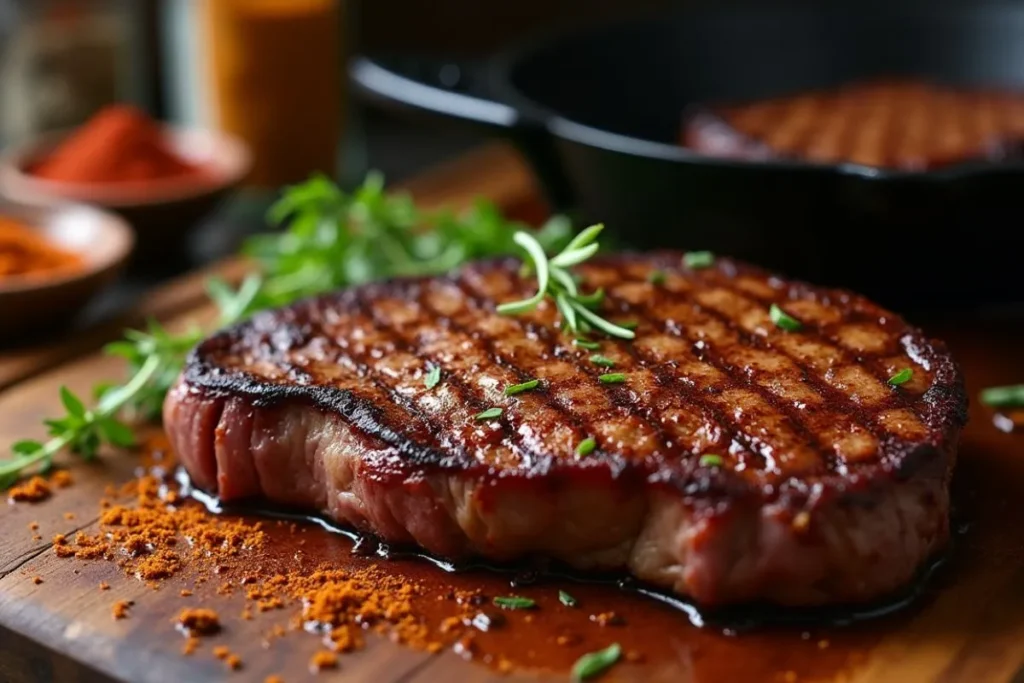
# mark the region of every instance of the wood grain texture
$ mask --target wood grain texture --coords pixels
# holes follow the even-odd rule
[[[125,575],[111,562],[61,560],[51,551],[52,534],[95,529],[99,498],[107,482],[130,479],[139,461],[134,455],[107,453],[98,463],[73,465],[75,484],[42,503],[0,506],[0,681],[191,681],[259,681],[274,673],[289,681],[335,680],[399,683],[566,680],[564,675],[519,673],[504,677],[448,652],[433,656],[401,647],[381,638],[371,638],[366,650],[343,657],[338,671],[311,675],[307,662],[320,645],[317,637],[295,634],[267,649],[262,645],[269,618],[259,614],[250,622],[231,617],[225,630],[188,658],[179,654],[184,641],[169,622],[182,607],[208,603],[227,616],[241,611],[241,596],[214,596],[213,582],[195,587],[190,599],[177,594],[188,577],[175,577],[155,590]],[[915,606],[901,614],[851,628],[727,636],[711,629],[693,629],[682,615],[674,615],[656,636],[649,651],[663,653],[636,664],[622,664],[601,680],[700,683],[739,680],[842,682],[846,683],[1024,681],[1024,445],[1024,434],[1003,434],[992,427],[991,412],[973,400],[970,425],[964,434],[954,488],[955,524],[962,529],[950,558]],[[984,386],[1024,381],[1024,359],[1019,352],[1024,320],[1024,315],[922,322],[931,334],[946,338],[963,367],[972,397]],[[35,369],[28,378],[0,392],[0,451],[17,439],[41,435],[40,418],[56,411],[58,384],[85,392],[97,379],[118,374],[117,362],[94,353],[47,369]],[[242,655],[243,670],[230,674],[209,652],[216,643]],[[210,308],[185,306],[165,320],[172,326],[210,315]],[[110,607],[115,600],[136,601],[126,620],[113,620]],[[441,200],[445,185],[434,178],[420,186],[423,196]],[[627,615],[628,630],[641,629],[644,612]],[[512,172],[506,180],[530,191],[529,179]],[[530,207],[526,194],[510,192],[508,201]],[[507,153],[498,150],[476,157],[492,161]],[[31,521],[39,522],[41,539],[32,539]],[[458,196],[472,196],[455,182]],[[459,179],[458,163],[447,171]]]

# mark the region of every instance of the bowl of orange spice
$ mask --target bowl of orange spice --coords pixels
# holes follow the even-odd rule
[[[145,264],[174,258],[184,252],[187,234],[241,183],[251,167],[251,153],[242,142],[227,134],[210,130],[177,128],[156,122],[134,106],[119,104],[102,109],[77,129],[50,134],[24,145],[13,147],[0,162],[0,187],[8,198],[34,201],[59,199],[92,204],[117,212],[133,226],[138,241],[137,260]]]
[[[0,344],[6,345],[26,340],[67,325],[92,297],[114,280],[131,252],[134,241],[132,231],[124,220],[115,215],[85,205],[67,204],[36,204],[0,200]]]

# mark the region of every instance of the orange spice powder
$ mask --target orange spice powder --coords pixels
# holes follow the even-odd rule
[[[133,605],[132,601],[123,600],[115,602],[112,606],[112,614],[115,620],[127,618],[129,609]]]
[[[212,635],[220,631],[221,626],[217,612],[211,609],[199,608],[182,610],[177,618],[178,627],[189,636],[203,636]]]
[[[0,279],[16,276],[29,276],[36,277],[77,270],[83,266],[83,260],[79,255],[55,245],[38,231],[11,218],[0,217]]]
[[[333,669],[338,667],[338,657],[336,653],[331,651],[323,650],[317,652],[312,658],[310,662],[310,669],[313,674],[325,669]]]
[[[267,544],[263,523],[230,516],[216,516],[154,476],[144,476],[119,489],[110,490],[111,497],[101,502],[99,526],[94,533],[77,532],[73,538],[57,534],[52,543],[57,557],[115,562],[126,575],[146,582],[155,589],[166,580],[184,573],[198,586],[218,576],[217,594],[241,593],[245,600],[242,618],[253,618],[253,612],[270,613],[286,609],[288,629],[274,622],[263,641],[266,646],[292,630],[319,634],[327,648],[312,661],[318,670],[336,662],[338,655],[363,648],[367,633],[377,633],[418,650],[434,653],[448,646],[467,654],[475,652],[472,620],[485,600],[478,591],[453,591],[442,599],[451,613],[438,624],[431,623],[417,608],[417,601],[436,599],[428,590],[406,577],[397,576],[373,564],[342,568],[327,566],[300,568],[284,573],[265,571],[257,561]],[[198,647],[197,636],[213,634],[223,626],[222,617],[207,605],[181,611],[173,622],[189,637],[181,652],[191,655]],[[232,670],[242,667],[242,660],[222,644],[211,652]],[[127,616],[128,603],[114,605],[116,619]]]
[[[11,488],[8,493],[8,500],[11,502],[39,502],[50,497],[51,493],[51,489],[47,480],[39,476],[34,476],[21,484]]]

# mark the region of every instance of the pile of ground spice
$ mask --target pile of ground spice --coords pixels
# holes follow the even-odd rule
[[[216,634],[220,629],[220,623],[218,613],[211,609],[199,608],[183,609],[176,620],[178,628],[190,636],[204,636]]]
[[[120,600],[112,604],[112,614],[115,620],[127,618],[129,609],[133,606],[133,601]]]
[[[52,153],[28,171],[34,175],[50,180],[75,183],[104,184],[186,177],[199,174],[201,170],[179,154],[161,126],[142,111],[130,105],[117,104],[104,108],[62,142]]]
[[[9,277],[30,277],[36,279],[43,277],[53,277],[83,268],[85,263],[82,257],[50,240],[43,231],[8,217],[0,216],[0,280]]]
[[[247,603],[241,618],[252,618],[253,611],[261,613],[294,607],[284,626],[276,623],[266,642],[292,631],[319,633],[327,649],[311,660],[311,668],[317,670],[336,667],[338,654],[363,648],[366,631],[382,634],[401,644],[434,653],[449,645],[468,654],[472,648],[472,623],[479,618],[484,596],[475,593],[454,591],[448,596],[450,617],[434,625],[415,609],[416,598],[426,599],[423,587],[371,565],[356,569],[340,569],[325,566],[285,573],[244,573],[267,542],[262,522],[211,514],[201,504],[180,494],[175,483],[145,475],[117,490],[111,489],[101,503],[101,515],[96,533],[77,532],[73,538],[58,534],[52,541],[57,557],[115,562],[126,573],[157,589],[167,579],[185,573],[197,583],[219,579],[218,594],[229,595],[241,590]],[[192,655],[199,647],[199,636],[213,635],[224,626],[216,610],[201,607],[183,610],[173,622],[187,637],[182,653]],[[241,659],[220,645],[213,652],[232,671],[241,667]],[[126,618],[129,604],[120,601],[112,607],[115,618]],[[181,597],[192,596],[192,590],[180,589]]]
[[[52,494],[54,488],[66,488],[74,482],[71,476],[66,470],[57,470],[47,478],[37,475],[11,488],[8,493],[8,499],[9,503],[28,502],[40,502],[49,498]]]
[[[108,498],[101,500],[102,512],[97,533],[90,535],[79,531],[72,542],[61,534],[53,538],[55,553],[60,557],[75,557],[79,559],[105,559],[115,561],[126,571],[145,581],[154,581],[168,578],[179,572],[188,558],[230,557],[263,544],[262,523],[249,523],[235,519],[213,516],[200,506],[183,499],[178,492],[151,475],[130,482],[120,492],[120,497],[129,497],[129,501],[117,504]]]

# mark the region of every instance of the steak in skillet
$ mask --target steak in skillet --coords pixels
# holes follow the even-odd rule
[[[619,384],[601,383],[597,376],[609,372],[558,330],[553,305],[516,318],[495,314],[494,305],[531,294],[536,283],[520,278],[515,260],[472,263],[450,276],[372,284],[307,300],[222,331],[198,345],[164,406],[165,429],[195,484],[229,501],[252,499],[316,511],[394,543],[416,544],[445,558],[553,558],[583,570],[627,570],[641,579],[710,606],[749,601],[804,605],[867,601],[903,587],[948,539],[948,488],[966,405],[960,373],[945,348],[896,316],[855,295],[787,281],[724,258],[708,269],[688,270],[677,253],[597,257],[576,269],[588,286],[606,288],[605,317],[639,322],[634,342],[601,340],[601,351],[627,379]],[[801,331],[784,331],[770,321],[772,302],[805,323]],[[539,388],[506,398],[503,388],[536,377]],[[914,373],[898,388],[886,381],[905,367]],[[440,383],[429,389],[424,380],[433,366],[442,368]],[[474,416],[493,406],[504,409],[499,418],[480,420]],[[581,457],[576,448],[590,436],[597,449]],[[659,285],[647,281],[655,268],[666,274]]]
[[[685,120],[682,145],[708,155],[752,159],[791,159],[822,163],[851,163],[902,170],[928,170],[971,161],[995,161],[1024,157],[1024,94],[991,90],[964,90],[911,81],[874,81],[850,84],[834,90],[815,91],[743,104],[705,107]]]

